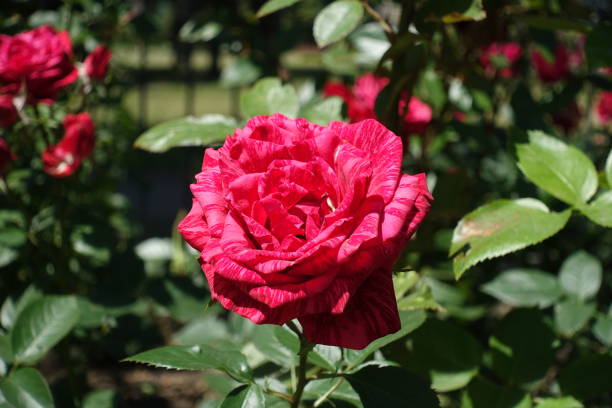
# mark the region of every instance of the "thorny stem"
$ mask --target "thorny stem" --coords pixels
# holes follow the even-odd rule
[[[299,357],[299,364],[296,371],[297,379],[297,383],[293,395],[291,403],[291,408],[299,408],[304,389],[309,380],[306,378],[307,364],[307,356],[314,346],[304,335],[299,329],[296,324],[288,321],[287,326],[299,336],[300,346],[298,353]]]

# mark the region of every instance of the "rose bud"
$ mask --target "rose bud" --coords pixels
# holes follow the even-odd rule
[[[558,45],[555,51],[554,59],[550,61],[537,49],[533,49],[531,56],[533,65],[540,80],[547,83],[552,83],[567,78],[570,73],[569,65],[570,59],[569,53],[565,47]]]
[[[27,103],[53,103],[62,89],[76,80],[78,74],[72,60],[73,55],[70,37],[66,31],[57,32],[52,26],[44,25],[32,30],[21,33],[13,37],[7,36],[0,36],[0,84],[4,93],[16,94],[24,83],[27,96]]]
[[[17,121],[18,117],[18,113],[16,108],[13,102],[13,97],[10,95],[0,95],[0,127],[7,127],[11,125]]]
[[[429,210],[431,197],[423,174],[411,175],[401,173],[402,140],[374,119],[351,124],[333,122],[324,128],[302,119],[290,119],[280,114],[250,118],[243,129],[237,129],[218,150],[210,148],[205,151],[202,168],[191,188],[194,197],[191,210],[178,227],[185,240],[200,253],[199,261],[210,286],[211,296],[225,308],[235,312],[258,324],[283,324],[298,318],[307,338],[313,343],[360,349],[375,339],[399,330],[400,323],[392,280],[392,268],[407,241],[414,233]]]
[[[102,81],[107,73],[109,62],[112,56],[112,54],[105,46],[101,45],[94,49],[84,60],[83,65],[86,75],[93,81]]]
[[[47,147],[43,153],[42,158],[44,171],[55,177],[66,177],[72,175],[80,166],[83,159],[87,157],[92,153],[95,142],[95,129],[93,121],[88,113],[82,113],[80,114],[67,114],[63,122],[65,133],[63,138],[55,145]]]
[[[3,176],[7,167],[12,161],[16,160],[16,157],[4,139],[0,138],[0,176]]]
[[[430,106],[424,103],[419,99],[413,96],[409,101],[407,109],[405,100],[400,100],[400,115],[405,108],[406,110],[403,117],[403,131],[408,134],[422,134],[432,119],[432,110]]]
[[[597,109],[597,114],[600,120],[604,125],[612,121],[612,91],[605,91],[607,92],[602,92],[601,96],[598,101],[596,111]]]
[[[515,42],[493,42],[480,51],[479,62],[484,69],[487,76],[493,77],[497,74],[504,78],[510,78],[516,76],[516,64],[520,58],[522,53],[521,46]]]

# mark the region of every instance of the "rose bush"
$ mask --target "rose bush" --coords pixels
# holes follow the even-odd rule
[[[306,336],[314,343],[361,349],[374,339],[399,330],[400,324],[393,288],[391,268],[408,238],[412,235],[428,211],[431,198],[422,173],[414,176],[401,173],[402,140],[373,119],[353,124],[334,122],[326,127],[277,114],[252,118],[243,129],[237,129],[219,150],[206,149],[202,169],[191,188],[194,196],[192,209],[178,228],[189,244],[200,252],[200,262],[210,286],[211,294],[222,306],[258,323],[282,324],[298,318]]]
[[[508,42],[504,43],[500,42],[496,42],[488,45],[481,50],[479,58],[479,62],[484,69],[487,76],[494,77],[497,73],[504,78],[510,78],[516,76],[516,65],[522,54],[522,50],[520,44],[513,42]]]
[[[328,82],[325,86],[323,92],[324,96],[337,96],[343,99],[347,106],[347,114],[351,122],[357,122],[368,119],[376,119],[375,107],[377,96],[389,82],[389,78],[377,76],[371,73],[367,73],[357,78],[352,89],[342,83],[334,82]],[[424,132],[432,117],[432,109],[426,104],[414,96],[409,99],[405,96],[400,102],[398,106],[399,113],[402,118],[402,132],[420,134]]]

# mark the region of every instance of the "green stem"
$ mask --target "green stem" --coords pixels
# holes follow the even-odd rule
[[[300,347],[298,352],[299,358],[299,364],[296,371],[297,381],[295,389],[292,397],[291,408],[299,408],[305,386],[309,380],[306,376],[307,368],[307,356],[314,346],[314,344],[310,342],[293,322],[288,322],[287,324],[289,328],[297,334],[300,342]]]

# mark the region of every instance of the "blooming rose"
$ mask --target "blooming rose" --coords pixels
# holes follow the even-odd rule
[[[44,25],[32,30],[13,36],[0,35],[0,83],[2,92],[16,95],[24,84],[28,103],[52,103],[61,89],[77,80],[77,72],[72,60],[73,55],[70,37],[66,31],[57,32],[52,26]]]
[[[325,84],[323,92],[324,96],[338,96],[342,98],[347,105],[347,112],[349,119],[353,123],[368,119],[376,119],[375,108],[375,103],[378,95],[389,82],[388,78],[382,77],[378,77],[371,73],[367,73],[356,79],[355,83],[352,89],[342,84],[332,82]],[[398,108],[403,119],[402,124],[402,131],[409,133],[423,133],[427,125],[431,120],[432,116],[432,112],[431,108],[416,97],[412,97],[406,105],[406,98],[400,100]]]
[[[8,165],[9,164],[16,159],[16,158],[12,151],[4,139],[0,138],[0,176],[4,175],[5,170]]]
[[[109,62],[113,54],[104,46],[100,45],[91,52],[84,60],[83,65],[86,74],[92,81],[99,81],[103,80],[107,72]]]
[[[43,153],[42,158],[44,171],[53,176],[58,177],[63,177],[70,176],[80,167],[81,161],[92,153],[95,142],[95,129],[93,121],[88,113],[82,113],[80,114],[67,114],[63,122],[65,133],[64,137],[55,145],[47,147]]]
[[[13,97],[10,95],[0,95],[0,127],[7,127],[11,125],[18,120],[18,113],[16,108],[13,102]]]
[[[488,76],[494,76],[496,73],[505,78],[510,78],[516,75],[516,69],[515,65],[521,56],[522,52],[521,46],[515,42],[494,42],[483,48],[480,52],[479,60],[485,71]]]
[[[570,55],[567,49],[559,44],[555,51],[554,60],[550,61],[538,50],[534,49],[531,54],[532,62],[538,76],[543,82],[552,83],[567,78],[570,73]]]
[[[599,118],[602,123],[606,124],[612,121],[612,92],[610,91],[602,92],[602,94],[597,105],[597,113]]]
[[[282,324],[298,318],[306,335],[314,343],[360,349],[376,338],[395,332],[401,327],[393,288],[391,268],[407,240],[414,232],[428,211],[431,198],[422,173],[414,176],[401,173],[402,140],[373,119],[353,124],[333,122],[325,128],[301,119],[292,119],[276,114],[251,118],[243,129],[237,129],[221,148],[206,150],[201,171],[191,187],[194,197],[191,210],[178,227],[187,242],[200,252],[199,260],[210,286],[211,296],[223,306],[259,324]]]

